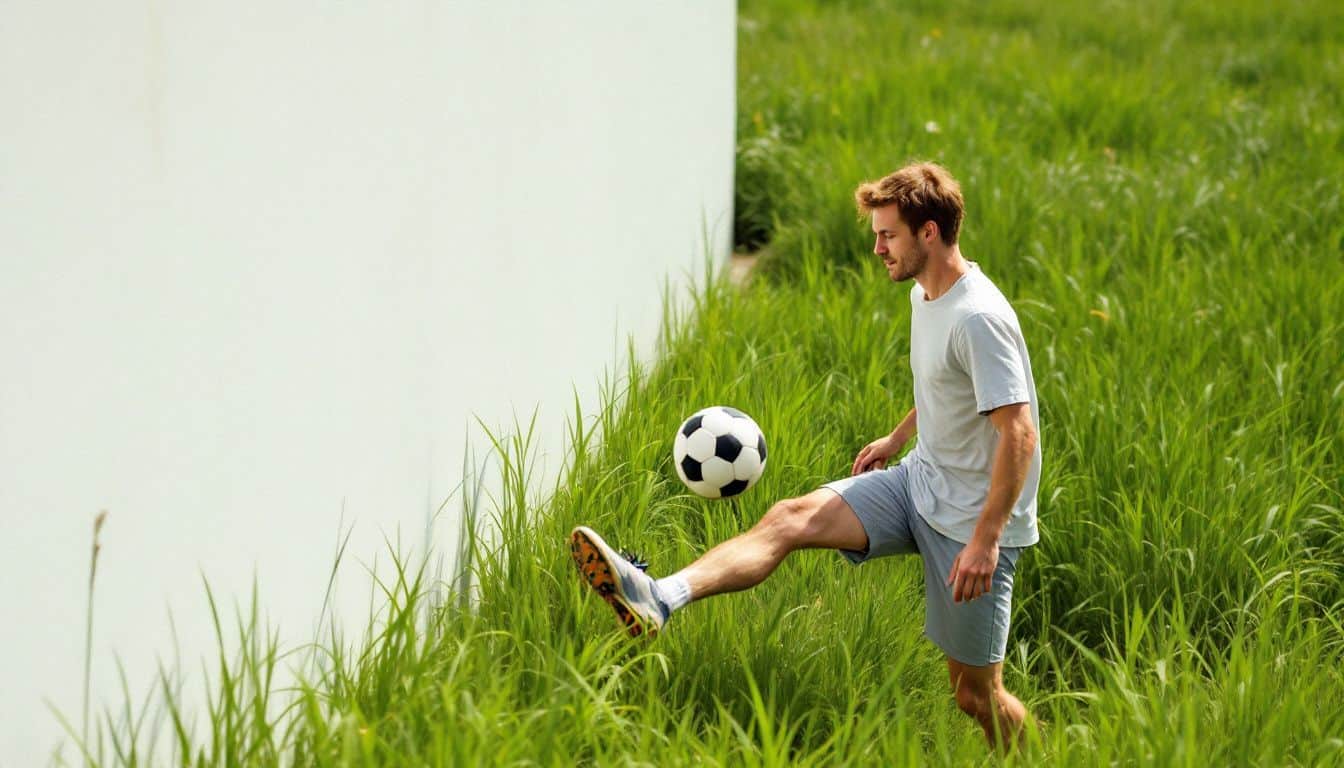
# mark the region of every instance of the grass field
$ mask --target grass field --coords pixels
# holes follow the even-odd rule
[[[1041,542],[1020,561],[1006,681],[1047,726],[1016,763],[1062,765],[1344,765],[1344,116],[1344,6],[1329,2],[951,3],[796,3],[742,2],[739,21],[738,240],[767,248],[756,278],[743,290],[706,280],[689,310],[669,311],[658,365],[627,370],[598,413],[576,417],[570,468],[545,506],[527,493],[525,437],[502,441],[507,493],[493,513],[500,535],[472,556],[474,602],[455,598],[424,622],[428,586],[409,571],[361,648],[320,637],[311,679],[288,709],[267,682],[276,651],[254,630],[243,659],[223,659],[207,732],[133,727],[113,716],[97,747],[102,763],[136,763],[151,738],[175,743],[188,764],[445,765],[930,765],[995,763],[974,724],[954,708],[940,654],[922,636],[921,566],[907,557],[851,568],[832,552],[798,552],[759,588],[690,605],[651,644],[627,642],[609,609],[581,586],[566,552],[566,532],[580,522],[645,555],[662,576],[752,524],[773,499],[801,494],[847,471],[856,451],[910,408],[908,286],[888,282],[850,199],[854,186],[915,158],[940,160],[962,181],[969,206],[961,246],[1015,303],[1031,350],[1042,420]],[[707,503],[684,492],[669,462],[671,434],[689,411],[718,402],[752,413],[770,440],[770,468],[740,500]]]

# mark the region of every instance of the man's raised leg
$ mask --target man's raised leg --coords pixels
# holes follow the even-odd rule
[[[867,534],[854,512],[839,494],[827,489],[819,489],[805,496],[781,501],[772,506],[756,525],[746,532],[717,545],[677,574],[687,580],[692,598],[699,599],[718,594],[749,589],[767,578],[789,553],[804,548],[826,548],[862,551],[868,547]]]
[[[585,580],[611,605],[631,636],[652,635],[660,631],[671,613],[694,599],[750,588],[764,580],[792,550],[807,548],[831,548],[861,551],[868,548],[867,534],[853,511],[838,493],[823,488],[802,497],[777,502],[752,529],[716,546],[678,573],[656,581],[618,554],[593,531],[581,525],[571,533],[571,554]]]

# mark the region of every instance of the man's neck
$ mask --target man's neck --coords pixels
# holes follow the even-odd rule
[[[923,290],[926,301],[932,301],[947,293],[970,268],[969,263],[961,256],[958,245],[953,245],[941,254],[930,254],[926,267],[915,279]]]

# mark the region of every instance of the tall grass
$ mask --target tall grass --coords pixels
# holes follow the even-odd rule
[[[773,500],[803,493],[847,471],[856,448],[892,426],[910,405],[908,286],[892,286],[871,256],[867,224],[854,219],[852,188],[916,155],[943,160],[963,182],[969,209],[962,247],[1015,301],[1032,354],[1042,416],[1041,541],[1019,563],[1007,682],[1046,724],[1042,736],[1011,762],[1063,765],[1336,765],[1344,762],[1344,233],[1340,194],[1344,12],[1327,2],[1070,4],[1018,3],[743,3],[740,24],[740,161],[789,191],[756,194],[741,229],[771,243],[764,272],[743,291],[712,275],[683,309],[668,303],[657,365],[629,367],[609,379],[598,411],[573,417],[567,468],[544,498],[531,487],[529,430],[494,437],[502,496],[470,508],[491,534],[470,539],[469,574],[446,602],[414,562],[380,588],[387,604],[356,643],[332,633],[286,660],[248,612],[234,622],[238,657],[221,655],[205,732],[192,732],[167,673],[160,704],[171,712],[174,764],[479,765],[484,764],[938,765],[990,763],[978,729],[954,708],[940,654],[922,638],[922,571],[914,559],[888,559],[853,569],[831,552],[798,552],[759,588],[689,605],[653,643],[630,643],[572,571],[564,535],[579,522],[647,555],[660,576],[751,525]],[[688,495],[670,467],[670,437],[685,414],[716,402],[752,413],[770,440],[770,467],[744,498],[713,503]],[[100,764],[143,763],[149,734],[129,703],[123,717],[108,716],[91,748]],[[281,664],[301,669],[295,691],[272,690]]]

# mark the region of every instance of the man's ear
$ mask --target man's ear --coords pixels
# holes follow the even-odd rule
[[[938,226],[936,222],[932,220],[927,220],[923,225],[921,229],[921,235],[926,243],[932,243],[939,235]]]

